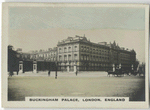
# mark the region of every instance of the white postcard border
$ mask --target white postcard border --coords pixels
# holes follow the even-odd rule
[[[52,3],[54,4],[46,3],[3,3],[3,7],[2,8],[3,12],[2,21],[2,107],[12,108],[14,107],[18,108],[21,107],[31,108],[35,107],[44,108],[48,107],[53,108],[148,108],[149,106],[149,96],[148,75],[148,70],[149,64],[148,60],[149,46],[149,6],[145,4],[81,4],[73,3],[75,4],[70,4],[64,3],[66,4],[62,4]],[[145,50],[146,54],[145,58],[146,66],[146,73],[145,78],[146,76],[145,82],[146,88],[146,95],[145,93],[146,101],[144,102],[137,102],[139,101],[133,102],[123,103],[119,102],[115,103],[109,102],[100,104],[88,103],[83,104],[79,103],[72,103],[74,102],[68,103],[69,102],[61,103],[52,102],[50,103],[36,102],[30,103],[32,102],[20,101],[7,101],[7,87],[8,83],[7,78],[7,69],[7,54],[8,36],[8,11],[9,7],[62,7],[60,6],[65,7],[107,7],[126,7],[141,8],[145,8],[145,18],[146,16],[145,23]]]

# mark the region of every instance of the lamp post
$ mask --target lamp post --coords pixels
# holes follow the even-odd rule
[[[56,70],[55,75],[55,79],[57,79],[57,61],[56,63]]]
[[[58,67],[57,69],[58,64],[57,59],[57,50],[56,52],[56,63],[55,61],[56,65],[56,70],[55,75],[55,79],[57,79],[57,71]]]

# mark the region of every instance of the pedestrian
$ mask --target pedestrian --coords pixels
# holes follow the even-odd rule
[[[13,68],[11,66],[10,71],[10,75],[12,78],[13,72]]]
[[[57,64],[56,67],[55,79],[57,79]]]
[[[13,71],[10,71],[10,75],[12,78],[13,72]]]
[[[51,72],[49,68],[48,75],[49,76],[50,76],[50,72]]]
[[[76,70],[76,77],[78,73],[78,70]]]

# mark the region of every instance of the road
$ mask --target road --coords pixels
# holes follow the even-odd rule
[[[145,85],[144,87],[145,78],[142,76],[135,76],[115,77],[107,77],[107,73],[103,73],[103,75],[99,73],[90,72],[86,74],[86,72],[80,73],[77,76],[73,73],[69,73],[59,74],[58,72],[58,77],[59,78],[55,79],[55,74],[56,73],[52,72],[50,77],[48,77],[47,73],[42,72],[44,73],[38,73],[38,75],[32,75],[36,73],[30,74],[31,73],[26,73],[22,75],[20,73],[17,77],[17,74],[12,77],[8,77],[8,100],[11,101],[21,101],[25,100],[25,97],[30,96],[45,96],[49,97],[54,96],[62,96],[92,97],[129,97],[131,101],[141,101],[145,100]]]

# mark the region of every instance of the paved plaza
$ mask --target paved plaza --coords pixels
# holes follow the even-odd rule
[[[145,93],[144,95],[145,89],[145,78],[142,76],[134,76],[114,77],[115,76],[107,77],[107,72],[79,72],[78,76],[74,73],[58,72],[58,76],[56,80],[55,77],[55,72],[51,72],[50,78],[49,76],[48,78],[48,72],[43,72],[35,73],[28,72],[24,73],[20,73],[19,75],[14,74],[12,77],[8,76],[8,100],[11,101],[21,101],[25,100],[25,97],[44,96],[50,97],[55,96],[59,96],[63,97],[65,96],[86,97],[129,97],[131,101],[141,101],[145,100]]]
[[[107,76],[107,72],[103,71],[98,71],[100,72],[94,71],[89,71],[91,72],[83,71],[82,72],[78,72],[77,76],[80,77],[100,77]],[[14,72],[14,76],[42,76],[45,77],[46,76],[47,78],[48,74],[48,71],[43,71],[41,72],[35,73],[31,72],[19,73],[18,75],[16,74],[18,73]],[[76,75],[76,73],[74,72],[62,72],[58,71],[57,74],[58,77],[75,77]],[[54,71],[53,70],[50,74],[51,77],[55,77],[56,72]]]

